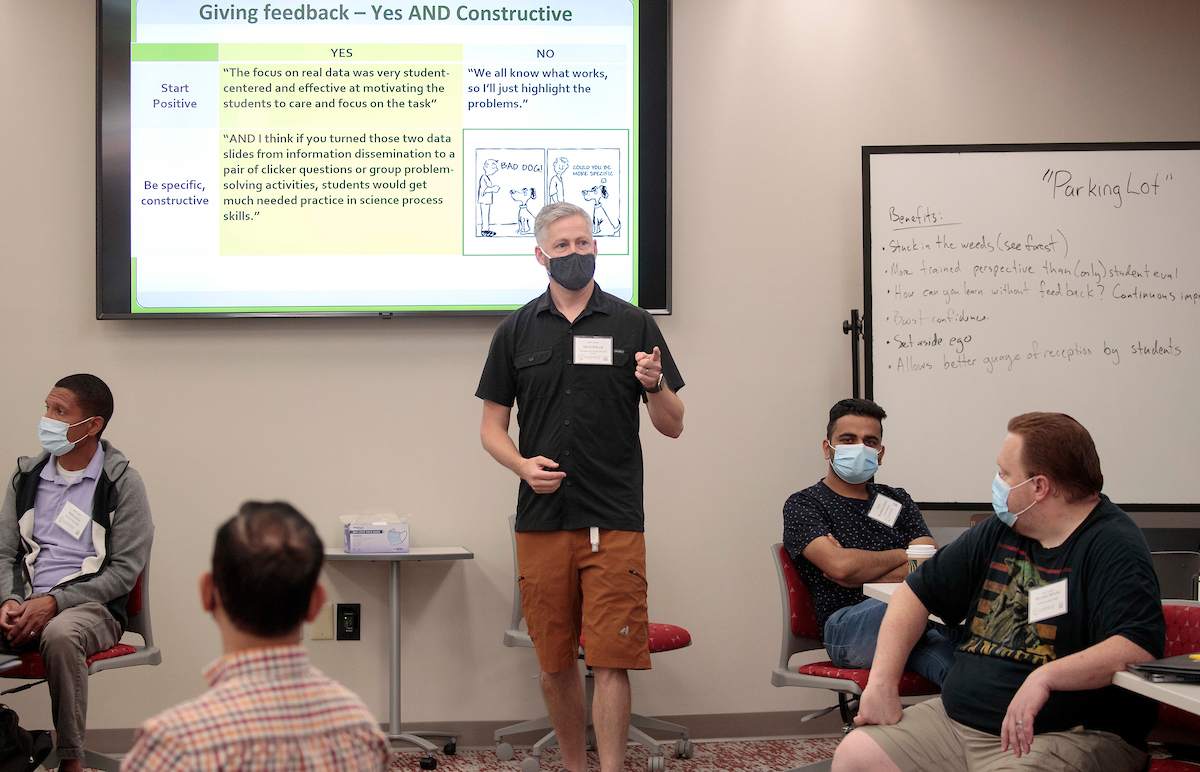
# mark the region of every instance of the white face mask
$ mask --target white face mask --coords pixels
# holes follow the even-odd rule
[[[875,474],[879,466],[878,461],[879,451],[861,444],[832,446],[833,452],[830,462],[837,476],[848,483],[859,484],[867,481]]]
[[[64,422],[45,417],[40,420],[38,430],[39,440],[43,448],[53,456],[60,457],[72,451],[79,441],[83,440],[86,436],[74,441],[69,441],[66,436],[69,429],[92,420],[94,416],[77,423],[68,425]]]
[[[1023,486],[1035,478],[1032,477],[1015,486],[1009,486],[997,473],[993,481],[992,488],[993,508],[998,518],[1011,528],[1019,516],[1030,509],[1036,501],[1032,502],[1025,508],[1019,512],[1013,513],[1008,510],[1008,498],[1012,489]]]

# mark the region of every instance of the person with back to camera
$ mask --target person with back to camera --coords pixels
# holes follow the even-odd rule
[[[855,722],[860,725],[839,746],[832,766],[837,772],[915,770],[1143,770],[1148,762],[1145,738],[1158,717],[1157,703],[1112,685],[1113,674],[1129,665],[1162,657],[1166,633],[1158,586],[1146,541],[1137,525],[1103,494],[1100,461],[1090,434],[1074,419],[1059,413],[1028,413],[1013,418],[999,453],[991,491],[996,514],[930,558],[895,591],[881,629],[879,650]],[[902,710],[896,689],[905,657],[932,612],[949,623],[966,622],[965,636],[939,697]]]
[[[220,630],[224,655],[203,671],[210,689],[197,698],[174,707],[145,722],[136,733],[134,745],[120,767],[129,772],[283,772],[288,769],[315,772],[362,772],[386,770],[391,758],[390,747],[376,720],[356,695],[312,666],[301,642],[303,623],[313,621],[327,597],[318,581],[323,559],[323,545],[309,521],[291,505],[283,502],[246,502],[216,533],[210,570],[199,579],[202,608],[213,616]]]
[[[122,453],[101,437],[113,415],[113,396],[107,385],[95,375],[77,374],[60,379],[45,398],[46,412],[37,429],[43,452],[35,457],[19,457],[0,511],[0,653],[39,652],[44,665],[51,698],[60,772],[81,771],[88,698],[88,656],[116,645],[124,631],[126,602],[149,557],[154,529],[143,481]]]
[[[602,291],[593,279],[596,251],[590,216],[575,204],[560,202],[544,207],[535,218],[536,258],[550,276],[547,292],[503,320],[495,333],[476,395],[484,401],[480,435],[485,450],[520,477],[516,525],[516,545],[522,605],[540,665],[542,689],[567,771],[582,772],[587,768],[585,741],[587,709],[576,662],[581,629],[586,632],[586,661],[595,675],[593,717],[602,772],[617,772],[623,765],[630,713],[629,669],[650,668],[639,403],[645,401],[651,421],[659,432],[673,438],[682,433],[684,408],[675,392],[684,385],[656,323],[647,312]],[[513,403],[518,405],[519,450],[508,433]]]
[[[841,400],[831,408],[822,450],[829,466],[824,480],[789,497],[784,506],[784,544],[811,593],[822,638],[831,661],[841,668],[871,668],[879,630],[887,605],[861,594],[864,582],[901,581],[908,573],[907,546],[920,544],[935,545],[920,512],[905,490],[869,482],[883,459],[882,423],[887,413],[871,400],[853,398]],[[953,661],[957,634],[931,622],[909,658],[906,667],[940,685]]]

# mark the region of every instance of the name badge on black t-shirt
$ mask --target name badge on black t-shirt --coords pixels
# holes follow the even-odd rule
[[[900,503],[882,494],[877,494],[874,502],[868,514],[868,517],[889,527],[893,527],[901,511],[902,507]]]
[[[1028,622],[1031,624],[1067,613],[1068,578],[1064,578],[1058,581],[1045,585],[1029,588]]]
[[[578,365],[613,365],[613,338],[609,336],[573,336],[573,364]]]

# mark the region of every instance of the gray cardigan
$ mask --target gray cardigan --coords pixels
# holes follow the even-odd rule
[[[149,558],[154,528],[144,485],[140,476],[122,453],[105,440],[100,440],[105,456],[103,468],[97,481],[92,510],[93,531],[98,528],[104,532],[98,570],[65,580],[50,590],[60,610],[89,602],[104,603],[124,629],[126,622],[125,603]],[[11,599],[22,603],[31,592],[33,542],[21,532],[32,534],[33,506],[41,470],[51,459],[44,451],[36,457],[20,457],[0,508],[0,603]]]

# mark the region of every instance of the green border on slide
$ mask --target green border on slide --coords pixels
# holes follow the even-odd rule
[[[503,311],[517,309],[519,305],[432,305],[370,306],[262,306],[144,307],[137,302],[137,258],[131,256],[131,313],[176,314],[208,314],[253,313],[276,314],[449,312],[462,311]],[[636,257],[639,203],[640,188],[632,181],[639,180],[640,146],[639,138],[640,118],[639,87],[640,57],[640,29],[639,0],[628,0],[632,6],[633,28],[633,112],[631,164],[627,179],[630,188],[628,216],[633,226],[630,235],[630,252],[632,263],[632,305],[638,304],[639,263]],[[131,61],[219,61],[219,44],[137,44],[137,0],[130,0],[131,38]]]

